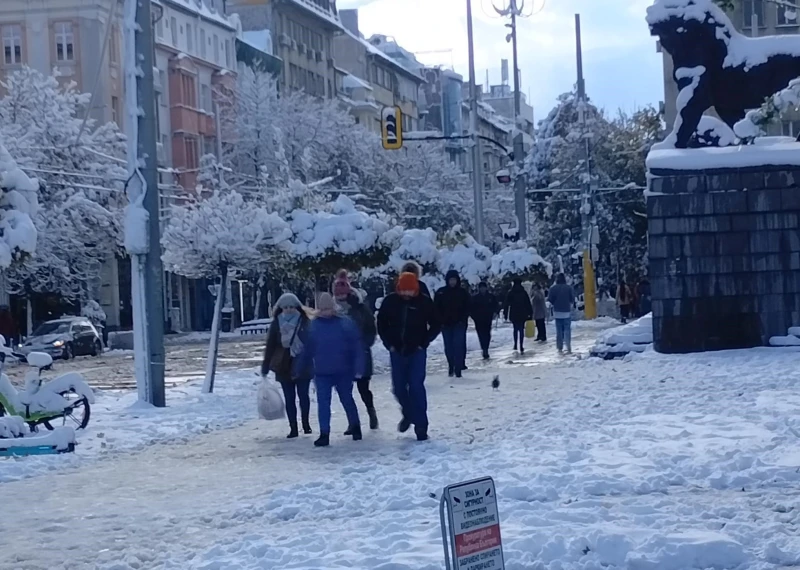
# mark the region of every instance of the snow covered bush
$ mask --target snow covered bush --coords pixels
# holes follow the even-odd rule
[[[389,270],[398,273],[406,262],[415,261],[427,272],[436,271],[440,256],[437,235],[433,228],[425,229],[407,229],[402,232],[392,252],[387,265]]]
[[[91,299],[82,303],[81,316],[88,318],[93,324],[99,324],[105,322],[107,318],[107,315],[100,305],[96,300]]]
[[[272,257],[278,255],[288,247],[291,232],[286,222],[276,214],[269,212],[253,203],[247,203],[240,193],[233,191],[215,193],[209,197],[184,206],[174,206],[162,237],[163,254],[162,259],[167,270],[191,278],[214,277],[229,269],[251,272],[269,262]]]
[[[503,249],[492,257],[491,274],[494,279],[506,282],[518,278],[525,280],[548,281],[552,274],[552,265],[544,260],[533,247],[529,247],[523,242],[518,242]]]
[[[481,245],[469,234],[464,231],[460,226],[456,226],[442,237],[442,242],[444,247],[440,248],[438,267],[440,274],[444,275],[451,270],[457,270],[463,280],[471,285],[476,285],[490,276],[492,261],[492,252],[486,247]]]
[[[37,192],[38,184],[36,180],[30,178],[18,167],[3,144],[3,140],[0,136],[0,270],[8,270],[15,261],[19,261],[26,254],[33,254],[37,246],[37,231],[32,218],[36,215],[38,208]]]
[[[311,212],[304,210],[296,210],[290,214],[290,224],[293,235],[291,252],[297,272],[304,277],[332,274],[340,268],[355,270],[383,265],[388,261],[393,247],[403,231],[380,217],[358,210],[352,200],[341,195],[323,211]]]

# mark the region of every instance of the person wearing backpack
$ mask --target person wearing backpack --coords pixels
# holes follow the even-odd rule
[[[297,416],[297,401],[299,401],[303,434],[311,434],[310,417],[310,385],[314,370],[309,367],[301,365],[301,355],[308,337],[310,320],[298,298],[294,294],[286,293],[277,300],[273,312],[273,319],[268,330],[266,346],[261,371],[263,377],[273,371],[276,380],[282,387],[290,429],[288,438],[293,439],[299,436]]]

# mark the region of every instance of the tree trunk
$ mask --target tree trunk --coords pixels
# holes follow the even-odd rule
[[[217,361],[222,314],[227,289],[228,273],[227,265],[223,264],[220,269],[221,278],[219,291],[216,299],[212,324],[210,341],[207,359],[206,373],[203,388],[203,393],[213,393]]]
[[[26,298],[26,338],[29,338],[32,333],[33,329],[33,310],[31,300],[29,295]]]
[[[260,315],[262,296],[262,288],[259,280],[259,285],[256,291],[256,296],[254,312],[254,319],[261,319]]]

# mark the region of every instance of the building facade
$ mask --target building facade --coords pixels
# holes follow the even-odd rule
[[[334,0],[228,0],[228,12],[238,14],[244,31],[270,30],[275,55],[283,61],[279,82],[281,88],[303,90],[309,94],[321,97],[332,98],[336,96],[335,84],[336,76],[333,54],[333,36],[343,30]]]
[[[769,0],[734,0],[734,11],[727,13],[736,29],[747,36],[756,37],[772,35],[798,34],[800,30],[800,17],[796,12],[785,6],[777,4]],[[673,76],[674,68],[670,56],[657,44],[657,50],[663,54],[664,66],[664,84],[665,88],[664,111],[665,121],[670,131],[676,117],[676,101],[678,93],[678,88]],[[792,112],[783,117],[780,123],[769,126],[767,130],[770,135],[800,136],[800,113]],[[713,114],[713,109],[705,113]]]
[[[363,38],[358,26],[358,10],[342,10],[341,15],[344,30],[335,36],[333,41],[335,65],[352,76],[369,84],[372,98],[378,107],[393,106],[399,107],[403,114],[403,128],[405,132],[419,130],[420,126],[420,110],[419,101],[420,87],[425,82],[416,66],[408,67],[381,50],[388,45],[380,42],[376,45]],[[380,130],[380,115],[374,119]]]
[[[513,122],[515,119],[515,93],[509,84],[502,84],[500,85],[490,85],[488,93],[484,93],[482,100],[489,105],[500,115]],[[534,110],[532,106],[528,104],[527,99],[524,93],[520,92],[520,124],[523,126],[522,131],[532,137],[534,133]]]
[[[425,82],[421,88],[420,105],[423,118],[421,130],[440,131],[445,136],[462,136],[469,123],[464,121],[463,110],[464,99],[462,95],[463,89],[463,76],[450,69],[439,67],[426,67],[422,71]],[[451,160],[462,168],[466,170],[466,147],[461,140],[446,142],[446,148]]]

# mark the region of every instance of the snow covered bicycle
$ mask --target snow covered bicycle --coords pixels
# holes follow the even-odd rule
[[[54,430],[56,420],[61,420],[62,425],[70,425],[78,429],[84,429],[90,422],[91,406],[94,402],[94,393],[80,374],[71,372],[44,383],[41,374],[42,370],[49,369],[53,362],[52,357],[44,353],[32,352],[27,355],[17,354],[3,344],[0,348],[0,417],[5,415],[21,417],[33,432],[41,425],[50,430]],[[25,376],[23,391],[19,391],[13,386],[4,371],[7,358],[13,358],[32,367]]]

